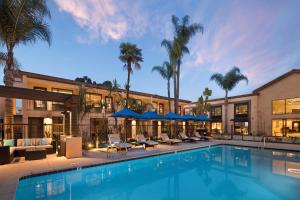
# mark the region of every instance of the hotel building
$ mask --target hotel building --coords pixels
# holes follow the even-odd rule
[[[296,137],[300,137],[300,69],[294,69],[256,89],[252,93],[243,95],[229,97],[228,102],[227,133],[233,133],[236,135],[279,136]],[[212,134],[220,134],[224,133],[225,114],[224,111],[224,98],[210,99],[211,108],[210,117],[212,121],[210,126]],[[197,102],[185,106],[186,113],[190,112],[197,106]]]
[[[103,129],[104,125],[112,127],[115,125],[115,119],[110,117],[113,111],[113,107],[112,103],[117,100],[112,98],[126,98],[126,90],[120,89],[115,93],[109,96],[109,91],[104,85],[85,84],[72,80],[34,73],[19,71],[19,77],[15,78],[14,87],[33,89],[53,92],[78,95],[82,85],[84,85],[86,92],[86,104],[93,107],[80,121],[79,128],[81,133],[90,135],[95,134]],[[16,138],[39,138],[45,136],[51,136],[54,134],[62,134],[65,129],[64,124],[70,124],[67,120],[71,120],[71,116],[63,115],[63,103],[55,102],[49,102],[37,100],[14,99],[14,124],[20,124],[14,127],[14,134]],[[163,96],[135,91],[130,91],[130,98],[136,99],[137,103],[152,105],[151,109],[163,115],[168,113],[168,98]],[[129,125],[128,137],[134,137],[138,130],[143,131],[147,130],[150,135],[157,136],[163,131],[164,126],[164,122],[160,121],[150,121],[152,122],[129,120]],[[0,98],[0,118],[3,124],[5,103],[5,98]],[[183,107],[192,101],[179,100],[179,113],[183,112]],[[115,105],[116,112],[121,109],[122,105]],[[118,124],[124,124],[123,119],[118,119]],[[65,134],[72,134],[70,128]],[[105,109],[103,106],[105,102]]]

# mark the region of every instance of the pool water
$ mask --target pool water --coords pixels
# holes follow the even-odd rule
[[[96,199],[111,200],[197,200],[202,199],[207,200],[211,199],[220,200],[235,200],[240,199],[247,200],[254,199],[259,200],[296,199],[300,200],[300,153],[296,152],[288,152],[273,150],[263,150],[251,148],[244,148],[232,146],[214,146],[216,147],[206,148],[188,151],[117,163],[78,170],[69,171],[24,179],[20,181],[16,193],[16,200],[39,199],[49,199],[53,200],[64,199],[92,200]]]

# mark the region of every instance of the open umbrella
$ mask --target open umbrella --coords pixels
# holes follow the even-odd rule
[[[154,111],[148,111],[146,112],[145,112],[141,115],[140,116],[141,119],[155,120],[156,119],[162,119],[163,116],[159,115]]]
[[[185,114],[187,115],[182,116],[182,119],[188,121],[198,121],[199,119],[195,116],[189,114]]]
[[[163,116],[162,119],[171,120],[183,120],[182,116],[179,115],[172,112],[169,112],[169,113]]]
[[[203,115],[200,115],[197,117],[198,121],[209,121],[210,120],[207,116]]]
[[[121,118],[133,118],[138,119],[142,116],[141,115],[133,111],[126,108],[125,108],[120,111],[113,114],[112,117]]]

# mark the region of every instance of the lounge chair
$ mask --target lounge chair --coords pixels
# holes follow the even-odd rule
[[[119,134],[110,134],[108,135],[109,141],[109,148],[116,148],[118,150],[124,150],[128,151],[132,146],[131,144],[125,142],[121,142],[121,140]]]
[[[157,142],[150,140],[146,140],[143,134],[138,134],[137,136],[136,134],[136,139],[139,144],[145,145],[145,147],[154,147],[158,145],[158,142]]]
[[[161,134],[161,142],[160,140],[161,143],[174,144],[178,144],[182,142],[182,140],[176,139],[170,139],[167,134]]]
[[[194,132],[194,136],[200,139],[201,140],[203,140],[208,141],[209,139],[209,138],[205,136],[201,136],[198,132]]]
[[[189,137],[183,132],[182,132],[178,134],[180,135],[180,136],[183,141],[187,141],[194,142],[202,140],[201,139],[197,137]]]

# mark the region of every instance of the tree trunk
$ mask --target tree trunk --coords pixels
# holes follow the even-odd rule
[[[177,115],[178,111],[178,106],[177,102],[178,103],[176,99],[177,97],[177,79],[176,68],[176,64],[173,64],[173,71],[174,87],[174,111]],[[175,122],[174,131],[176,135],[177,133],[177,128],[178,124],[176,120]],[[172,132],[171,134],[171,138],[173,136]]]
[[[227,134],[228,132],[228,123],[227,125],[228,119],[228,92],[226,89],[225,94],[225,98],[224,107],[225,111],[224,124],[224,134]],[[232,133],[231,136],[232,138]]]
[[[178,114],[177,113],[178,111],[177,100],[176,102],[177,92],[177,76],[176,69],[176,65],[174,65],[173,68],[173,74],[174,90],[174,113]]]
[[[168,93],[168,104],[169,112],[171,112],[171,105],[170,92],[170,79],[168,79],[167,87]]]
[[[128,75],[127,79],[126,92],[126,108],[128,108],[129,93],[130,81],[131,67],[131,63],[132,62],[128,61],[127,65],[128,71],[127,69],[128,73],[127,75]]]
[[[180,59],[177,63],[177,84],[176,88],[177,86],[176,91],[176,100],[177,108],[179,103],[179,98],[180,84],[180,69],[181,61]]]
[[[13,137],[13,99],[9,98],[6,98],[5,101],[5,112],[4,116],[5,132],[5,137],[8,139],[14,138]],[[6,66],[4,69],[4,82],[6,86],[10,86],[11,87],[13,86],[14,78],[14,72],[13,55],[13,51],[11,47],[8,51],[7,55]]]

